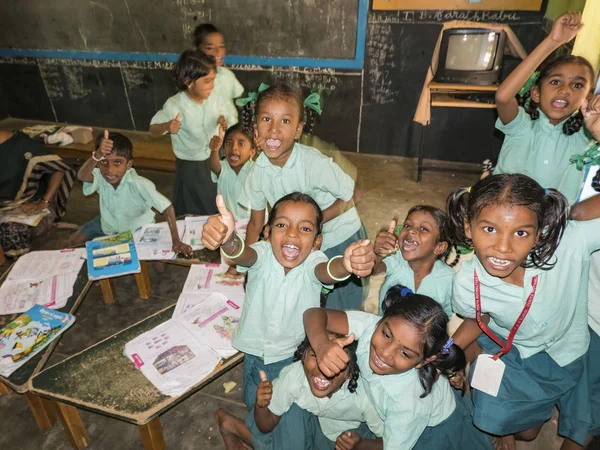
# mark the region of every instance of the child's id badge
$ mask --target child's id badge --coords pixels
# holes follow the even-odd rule
[[[482,354],[478,356],[474,374],[471,381],[471,386],[489,395],[496,397],[498,394],[505,368],[505,364],[500,359],[494,360],[492,355],[486,354]]]

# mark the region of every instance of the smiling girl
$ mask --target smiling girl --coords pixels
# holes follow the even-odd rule
[[[483,378],[497,380],[487,389],[485,385],[472,390],[474,409],[473,421],[478,428],[497,436],[497,444],[502,448],[515,449],[515,440],[533,440],[544,423],[549,420],[556,404],[560,411],[558,431],[565,439],[562,449],[578,448],[586,442],[591,421],[586,355],[589,344],[587,296],[590,254],[600,248],[599,220],[584,222],[567,222],[567,202],[563,195],[553,189],[544,189],[529,177],[519,174],[491,175],[468,189],[459,187],[449,198],[449,212],[459,243],[474,246],[475,258],[463,263],[455,279],[452,302],[454,311],[466,319],[453,336],[454,342],[463,349],[476,340],[484,351],[475,364],[473,380],[478,376],[478,365],[484,365]]]
[[[304,129],[304,100],[301,89],[281,82],[272,86],[260,93],[256,102],[255,127],[255,141],[261,153],[247,179],[240,203],[252,209],[246,239],[247,244],[255,243],[264,224],[267,204],[273,205],[282,197],[292,192],[301,192],[312,197],[323,211],[323,230],[321,250],[329,257],[341,254],[353,242],[367,238],[366,233],[353,202],[354,182],[339,166],[316,149],[297,143]],[[327,306],[336,309],[360,309],[368,289],[367,280],[353,276],[336,286],[328,295]]]
[[[392,220],[388,231],[381,231],[378,235],[375,242],[374,251],[377,257],[373,274],[385,271],[386,279],[380,290],[380,316],[383,312],[381,306],[389,288],[397,284],[401,284],[420,294],[427,295],[439,302],[448,316],[452,316],[451,303],[452,283],[455,271],[442,261],[450,252],[450,242],[448,216],[440,209],[425,205],[417,205],[410,208],[398,237],[394,233],[396,226],[396,219]]]
[[[494,174],[509,173],[523,173],[533,178],[544,187],[558,189],[571,204],[575,201],[582,179],[582,172],[569,162],[576,153],[583,153],[589,140],[585,133],[584,120],[580,108],[586,105],[594,85],[595,78],[593,66],[583,57],[568,55],[558,57],[547,62],[534,74],[538,66],[554,51],[574,38],[583,26],[580,13],[566,13],[556,20],[550,34],[501,84],[496,94],[496,104],[499,117],[495,126],[506,135]],[[520,90],[528,90],[524,85],[536,81],[525,95],[528,100],[523,108],[519,106],[516,97]]]
[[[265,239],[248,247],[235,231],[235,222],[233,216],[225,207],[222,196],[217,196],[217,206],[221,215],[210,217],[202,232],[202,240],[205,246],[212,250],[219,248],[231,264],[237,264],[238,271],[248,271],[248,279],[242,316],[232,338],[233,347],[245,353],[244,366],[244,398],[250,413],[246,423],[248,429],[253,429],[253,412],[258,384],[261,380],[259,372],[263,370],[269,379],[275,379],[281,370],[290,364],[296,348],[304,338],[302,315],[307,308],[319,306],[321,289],[348,278],[352,274],[363,277],[371,274],[375,257],[370,241],[360,241],[350,244],[343,254],[329,259],[318,249],[322,239],[321,230],[323,215],[317,203],[310,196],[295,192],[281,198],[274,205],[264,230]],[[294,434],[294,429],[309,419],[306,412],[296,407],[283,414],[275,432],[282,434],[274,442],[284,442],[284,436]],[[303,449],[310,448],[300,439],[293,448]]]

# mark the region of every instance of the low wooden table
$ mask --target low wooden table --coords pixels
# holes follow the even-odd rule
[[[0,393],[4,394],[9,393],[11,389],[18,393],[23,394],[28,402],[38,426],[43,430],[49,430],[53,425],[56,417],[53,405],[29,391],[29,382],[31,378],[41,371],[49,358],[61,337],[68,334],[69,330],[67,331],[31,359],[8,377],[0,376]],[[69,299],[65,307],[57,311],[65,313],[74,314],[88,291],[92,283],[88,279],[87,268],[84,263],[79,273],[73,289],[73,294]],[[21,314],[8,315],[0,316],[0,328],[2,328]],[[8,270],[1,279],[3,282],[9,271]]]
[[[86,448],[90,441],[86,429],[77,410],[79,408],[111,417],[137,425],[140,432],[144,448],[148,450],[166,449],[159,417],[164,413],[196,392],[241,362],[244,354],[239,353],[227,359],[208,376],[182,395],[177,397],[164,396],[154,387],[123,353],[124,346],[127,342],[171,318],[175,304],[165,309],[71,357],[41,372],[31,380],[30,389],[34,394],[56,402],[57,410],[74,447],[78,449]]]

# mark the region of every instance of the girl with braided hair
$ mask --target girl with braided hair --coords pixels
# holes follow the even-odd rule
[[[506,79],[500,86],[496,94],[496,103],[499,117],[495,127],[506,134],[494,174],[511,173],[522,173],[532,178],[545,187],[559,190],[571,204],[575,202],[582,180],[582,171],[570,161],[575,155],[584,151],[588,145],[589,137],[586,131],[588,120],[583,114],[590,100],[595,78],[593,67],[585,58],[571,55],[562,56],[549,61],[541,66],[539,73],[534,72],[539,64],[559,47],[572,40],[583,26],[580,13],[566,13],[556,20],[550,34]],[[515,96],[521,94],[521,107]]]
[[[256,428],[262,433],[262,448],[286,448],[283,442],[274,442],[274,437],[270,432],[277,426],[280,416],[294,404],[314,414],[316,420],[306,429],[299,426],[298,433],[310,433],[313,448],[321,450],[338,448],[349,450],[356,447],[360,441],[360,448],[369,449],[382,449],[383,423],[359,381],[360,372],[356,356],[357,340],[344,347],[344,351],[348,356],[349,362],[345,370],[331,378],[325,377],[318,368],[314,351],[306,338],[299,346],[294,356],[294,363],[283,369],[278,377],[271,382],[265,376],[257,391],[257,406],[254,410]],[[240,420],[219,409],[217,413],[220,429],[226,443],[231,439],[240,439],[250,444],[251,433]],[[330,334],[329,339],[345,340],[345,336]],[[290,440],[294,440],[293,436],[286,436]],[[261,435],[255,431],[254,435]]]

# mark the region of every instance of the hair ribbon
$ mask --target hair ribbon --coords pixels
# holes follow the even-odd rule
[[[317,114],[322,115],[321,97],[319,93],[315,92],[314,92],[309,95],[309,97],[308,95],[304,101],[303,106],[314,110]]]
[[[523,86],[519,91],[518,94],[521,97],[525,97],[523,96],[531,90],[531,89],[536,83],[539,77],[540,73],[539,71],[534,71]]]
[[[236,99],[235,102],[236,105],[242,107],[246,106],[248,103],[252,103],[256,102],[259,93],[269,88],[269,85],[265,84],[266,83],[261,83],[257,91],[258,92],[249,92],[247,97],[243,98]]]
[[[407,295],[414,294],[414,292],[410,289],[411,288],[403,287],[400,292],[400,294],[402,297],[406,297]]]
[[[591,144],[588,148],[585,153],[581,154],[576,154],[572,156],[569,160],[570,164],[575,164],[577,169],[581,171],[585,166],[600,165],[600,143],[596,142]]]
[[[453,339],[451,336],[446,343],[444,345],[442,349],[443,352],[448,355],[450,354],[450,348],[454,343]]]

